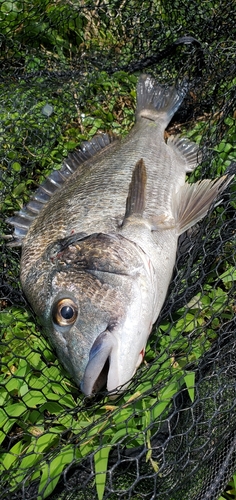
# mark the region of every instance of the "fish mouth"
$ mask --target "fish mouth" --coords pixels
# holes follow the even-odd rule
[[[106,330],[98,335],[90,351],[89,360],[85,369],[84,376],[80,386],[82,391],[86,396],[90,396],[96,393],[106,386],[109,390],[111,374],[111,362],[114,371],[116,367],[114,365],[115,360],[113,354],[117,349],[117,341],[114,335],[108,330]],[[111,354],[113,359],[111,361]]]
[[[110,364],[110,360],[108,357],[101,371],[95,381],[92,388],[92,395],[94,392],[94,394],[106,387]]]
[[[128,361],[126,366],[122,368],[118,354],[118,344],[116,336],[110,330],[104,330],[97,338],[92,346],[89,356],[89,360],[85,369],[84,376],[80,386],[83,393],[87,396],[91,396],[101,390],[106,388],[109,393],[109,397],[114,398],[125,389],[139,366],[143,360],[145,352],[145,347],[140,351],[138,358],[132,369],[131,365]]]

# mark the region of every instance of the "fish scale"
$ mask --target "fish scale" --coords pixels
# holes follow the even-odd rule
[[[39,318],[44,330],[62,363],[87,397],[102,389],[106,388],[112,396],[125,389],[144,357],[147,340],[163,306],[175,264],[178,237],[203,218],[233,177],[227,175],[215,180],[205,180],[189,185],[185,179],[186,173],[194,170],[200,160],[198,146],[186,138],[170,137],[165,142],[164,135],[165,129],[185,97],[188,86],[186,82],[173,88],[160,85],[149,75],[141,75],[137,85],[136,123],[126,138],[120,140],[111,134],[100,134],[82,145],[63,162],[61,170],[52,173],[32,197],[28,205],[7,221],[15,227],[12,244],[22,246],[21,267],[21,284],[28,299]]]

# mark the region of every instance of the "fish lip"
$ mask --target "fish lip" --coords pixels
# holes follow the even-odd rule
[[[121,394],[129,384],[138,367],[143,360],[145,351],[145,346],[140,352],[132,373],[130,373],[127,379],[120,380],[121,371],[119,370],[118,341],[113,331],[106,329],[105,331],[98,335],[90,350],[89,360],[86,366],[83,378],[80,384],[81,391],[89,398],[106,387],[109,397],[114,398]]]
[[[117,346],[117,340],[114,334],[112,334],[110,330],[107,329],[98,335],[91,348],[89,356],[89,360],[86,366],[82,382],[80,383],[80,387],[83,393],[87,396],[91,396],[95,393],[101,390],[106,384],[108,379],[110,367],[110,358],[112,350],[116,350]]]

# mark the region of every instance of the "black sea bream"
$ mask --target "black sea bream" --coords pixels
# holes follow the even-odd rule
[[[62,363],[86,395],[90,395],[104,388],[115,393],[119,386],[126,387],[144,357],[147,340],[164,302],[175,262],[178,237],[205,216],[209,208],[231,180],[227,175],[217,180],[204,180],[190,185],[185,181],[186,173],[194,170],[198,162],[198,146],[185,138],[171,137],[166,142],[164,138],[165,129],[184,98],[187,90],[185,83],[178,88],[159,85],[149,75],[142,75],[138,81],[136,123],[126,138],[120,140],[109,134],[97,135],[65,160],[60,171],[53,172],[35,194],[26,207],[8,221],[15,226],[15,244],[22,245],[21,272],[21,281],[25,294],[41,321],[46,332]]]

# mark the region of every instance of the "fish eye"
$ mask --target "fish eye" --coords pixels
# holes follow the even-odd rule
[[[77,317],[78,313],[78,309],[75,303],[71,299],[67,298],[63,299],[61,299],[53,305],[52,314],[53,322],[60,326],[65,326],[72,325],[75,321]]]

